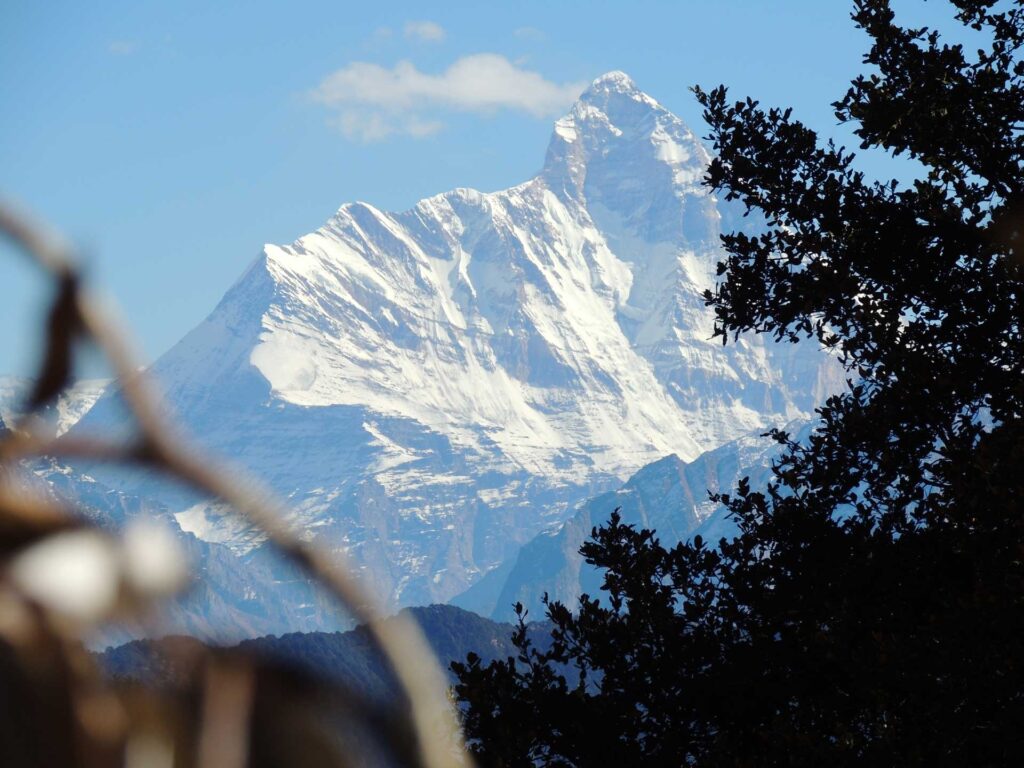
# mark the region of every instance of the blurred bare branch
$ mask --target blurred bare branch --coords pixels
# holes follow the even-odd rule
[[[0,439],[0,558],[6,559],[37,539],[83,524],[67,511],[43,500],[15,495],[3,475],[32,457],[65,457],[107,462],[144,464],[226,503],[265,533],[280,551],[333,593],[358,622],[365,624],[394,672],[403,692],[420,765],[429,768],[470,763],[458,738],[454,713],[446,697],[445,678],[417,626],[405,615],[385,622],[377,603],[352,576],[352,570],[336,555],[327,555],[288,526],[284,508],[258,481],[203,454],[182,440],[164,419],[165,408],[138,362],[121,327],[85,289],[69,249],[47,230],[0,202],[0,230],[48,274],[57,289],[46,327],[45,354],[25,416]],[[39,428],[38,410],[58,396],[71,382],[76,351],[83,344],[93,344],[109,362],[137,428],[136,438],[124,444],[74,436],[52,437]],[[195,744],[197,767],[252,765],[247,749],[256,678],[245,662],[208,660],[204,683],[198,686],[203,703]],[[135,765],[143,754],[154,761],[169,748],[173,766],[183,764],[170,746],[181,731],[180,723],[154,727],[152,713],[161,707],[149,704],[139,710],[151,713],[120,734],[122,746],[117,759],[108,763],[107,750],[77,749],[79,765]],[[93,746],[104,740],[96,736],[96,723],[115,723],[120,700],[84,682],[71,671],[67,706],[78,713],[77,740],[85,723],[86,741]],[[43,619],[29,598],[14,593],[5,576],[1,585],[15,605],[20,600],[30,628],[21,627],[24,638],[41,632],[60,646],[70,640]],[[11,642],[10,616],[0,616],[0,635]],[[0,600],[0,613],[15,611]]]

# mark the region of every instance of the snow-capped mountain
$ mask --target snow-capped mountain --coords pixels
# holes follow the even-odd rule
[[[701,185],[709,154],[688,128],[620,72],[596,79],[554,129],[544,166],[536,178],[494,194],[460,189],[423,200],[407,212],[387,213],[365,203],[346,204],[321,228],[287,246],[268,245],[207,319],[151,368],[184,429],[208,449],[246,467],[291,502],[296,522],[312,538],[351,555],[369,584],[395,606],[446,601],[513,557],[524,542],[568,517],[579,500],[616,488],[640,467],[673,453],[684,462],[762,426],[806,417],[838,381],[837,366],[812,345],[779,345],[757,336],[724,347],[711,338],[713,317],[700,296],[715,280],[722,216],[734,216]],[[90,467],[89,473],[119,491],[162,502],[183,528],[209,543],[224,544],[243,561],[261,556],[262,539],[213,505],[161,484],[142,470],[126,474]],[[100,399],[76,430],[127,428],[115,391]],[[296,595],[293,628],[333,627],[329,611]],[[290,590],[284,582],[255,589]]]

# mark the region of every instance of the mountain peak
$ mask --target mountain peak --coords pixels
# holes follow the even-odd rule
[[[583,92],[565,116],[556,122],[548,150],[543,176],[550,188],[576,200],[603,198],[605,206],[629,215],[647,207],[655,196],[662,194],[677,198],[698,189],[710,157],[701,143],[681,120],[640,89],[628,75],[620,71],[611,71],[600,76]],[[651,195],[638,194],[646,188]]]
[[[587,91],[614,90],[621,92],[638,90],[633,80],[626,73],[619,70],[614,70],[601,75],[592,82]]]
[[[614,122],[616,116],[621,119],[623,113],[638,110],[643,113],[652,110],[662,110],[657,101],[639,89],[634,81],[625,72],[614,70],[597,77],[580,96],[570,111],[570,116],[580,116],[597,109],[605,114]]]

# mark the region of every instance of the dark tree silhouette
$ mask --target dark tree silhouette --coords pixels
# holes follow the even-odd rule
[[[858,0],[852,18],[871,38],[866,71],[834,106],[838,120],[853,124],[862,148],[913,158],[924,169],[913,184],[871,182],[854,167],[854,153],[819,138],[786,110],[764,109],[755,101],[730,102],[725,89],[697,90],[716,152],[706,183],[765,218],[763,235],[727,234],[719,288],[707,295],[723,341],[749,330],[792,340],[810,336],[836,351],[849,373],[849,388],[820,408],[821,423],[803,446],[779,430],[771,433],[785,448],[768,489],[753,489],[743,480],[733,494],[719,496],[738,524],[739,534],[713,548],[698,539],[666,550],[651,533],[622,525],[616,515],[581,550],[588,562],[606,570],[601,600],[582,595],[577,612],[552,602],[553,646],[541,653],[519,631],[519,657],[485,666],[472,656],[455,667],[468,737],[483,765],[940,765],[1024,765],[1024,554],[1022,406],[1024,391],[1022,243],[1024,222],[1024,1],[952,0],[958,22],[984,34],[986,47],[972,53],[944,42],[936,31],[899,27],[887,0]]]

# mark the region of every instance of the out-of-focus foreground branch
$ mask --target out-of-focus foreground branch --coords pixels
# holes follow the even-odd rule
[[[123,332],[85,288],[70,251],[46,230],[0,202],[0,231],[46,272],[57,290],[47,323],[43,361],[24,415],[0,436],[0,637],[14,654],[0,653],[0,673],[24,687],[2,680],[8,691],[0,697],[0,720],[6,705],[17,708],[22,697],[27,716],[52,718],[39,726],[52,732],[45,745],[27,743],[14,750],[27,765],[111,766],[176,765],[217,766],[274,765],[274,749],[288,749],[285,765],[365,765],[367,753],[387,764],[414,764],[432,768],[470,763],[460,742],[455,715],[446,697],[444,675],[415,622],[402,615],[385,622],[375,600],[357,583],[346,563],[303,539],[288,525],[284,508],[257,481],[204,456],[164,422],[164,407],[131,351]],[[297,687],[257,662],[223,649],[207,649],[196,659],[194,647],[179,665],[195,672],[172,696],[165,691],[125,690],[104,681],[79,643],[85,627],[52,614],[23,590],[14,576],[19,556],[53,537],[88,526],[83,517],[74,513],[72,500],[56,500],[28,490],[16,480],[22,463],[42,457],[143,464],[224,502],[266,534],[282,553],[335,595],[356,620],[366,625],[394,674],[405,700],[391,711],[378,712],[353,691],[334,691],[331,735],[316,740],[307,717],[299,726],[295,712],[315,704],[322,692],[298,696],[303,701],[286,703]],[[41,428],[40,411],[72,383],[74,359],[84,344],[94,345],[110,364],[137,428],[134,438],[124,443],[73,436],[54,437]],[[151,610],[146,595],[135,594],[135,603],[120,601],[120,611]],[[27,739],[10,725],[0,739]],[[376,752],[359,745],[376,740]],[[262,701],[273,691],[278,703]],[[368,730],[372,739],[351,734]]]

